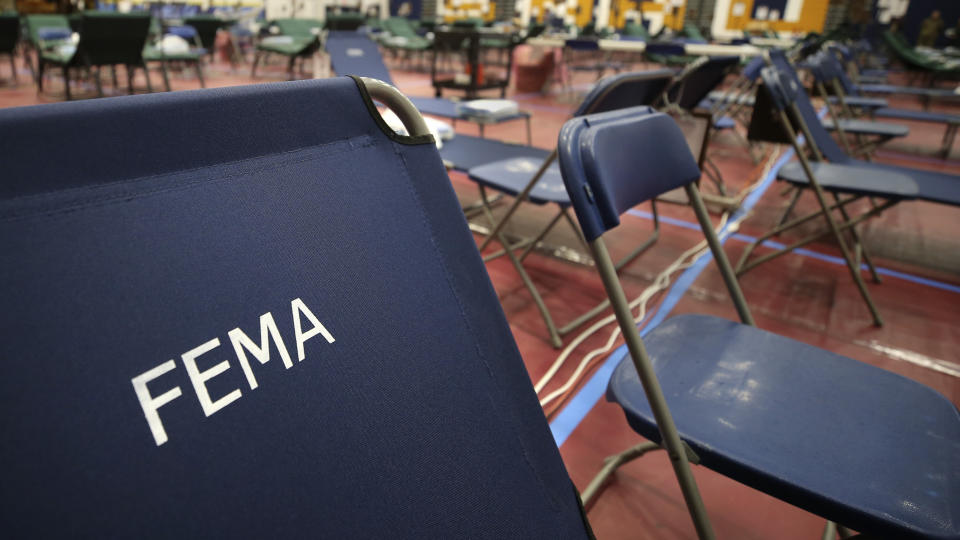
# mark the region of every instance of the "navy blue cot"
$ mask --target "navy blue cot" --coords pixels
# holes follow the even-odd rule
[[[393,106],[403,97],[381,85],[339,78],[119,98],[1,110],[0,130],[19,135],[0,140],[5,179],[0,188],[0,354],[0,459],[6,471],[0,486],[0,522],[7,537],[585,538],[588,534],[580,506],[431,136],[398,137],[378,116],[370,96]],[[405,117],[412,133],[427,133],[416,113]],[[62,149],[60,159],[48,159],[49,147]]]
[[[570,120],[561,131],[559,158],[565,184],[609,296],[613,301],[629,353],[613,373],[606,395],[622,407],[630,426],[649,441],[609,459],[603,471],[583,493],[587,505],[616,467],[662,445],[674,458],[674,464],[701,539],[713,536],[695,486],[682,463],[688,454],[701,465],[844,526],[881,538],[960,539],[960,413],[949,400],[926,386],[884,370],[755,328],[754,322],[694,184],[699,174],[678,127],[666,116],[643,107]],[[603,234],[619,225],[619,215],[665,191],[684,186],[743,324],[701,314],[672,317],[640,339],[603,241]]]
[[[325,48],[329,56],[333,71],[340,75],[354,75],[376,79],[395,86],[389,71],[384,63],[377,44],[365,34],[357,31],[330,31],[326,37]],[[477,123],[480,127],[482,133],[484,124],[524,119],[527,123],[528,144],[530,141],[530,114],[523,111],[504,116],[493,118],[471,116],[458,111],[457,102],[448,99],[414,96],[409,98],[422,114]]]

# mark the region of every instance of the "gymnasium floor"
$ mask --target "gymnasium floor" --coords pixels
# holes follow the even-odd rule
[[[882,274],[883,284],[867,283],[886,324],[875,328],[832,240],[813,243],[803,254],[788,254],[743,275],[740,283],[760,327],[905,375],[930,386],[960,405],[960,363],[955,352],[960,342],[960,240],[955,231],[960,222],[960,209],[921,202],[904,202],[859,229]],[[599,538],[689,539],[695,535],[664,453],[654,453],[621,469],[587,514]],[[598,379],[545,406],[571,477],[581,490],[600,467],[603,458],[641,441],[628,427],[619,408],[602,399],[603,381]],[[694,469],[719,538],[813,538],[822,530],[822,520],[701,468]],[[510,263],[501,257],[487,265],[533,381],[538,381],[561,352],[550,346],[538,311]],[[590,266],[565,261],[536,252],[527,259],[527,269],[561,325],[603,298],[601,283]],[[625,270],[622,278],[629,297],[638,296],[672,262],[701,239],[691,211],[682,205],[660,202],[661,236],[653,247]],[[676,303],[668,313],[708,313],[735,319],[736,314],[713,262],[673,274],[672,287],[682,274],[687,285],[654,295],[647,313],[659,313],[660,306]],[[943,127],[908,122],[912,134],[876,153],[878,161],[960,174],[957,150],[947,161],[935,157]],[[759,235],[778,219],[788,201],[781,184],[774,182],[758,187],[756,202],[736,234],[724,243],[728,256],[735,262],[747,244],[747,238]],[[709,150],[722,171],[728,189],[735,192],[760,181],[766,162],[754,163],[739,140],[727,133],[714,138]],[[558,131],[576,105],[568,95],[513,95],[533,116],[533,144],[546,148],[554,146]],[[3,107],[60,101],[63,88],[59,78],[52,79],[44,96],[38,96],[25,64],[19,63],[20,85],[12,86],[6,64],[0,70],[0,103]],[[629,214],[611,238],[612,254],[625,254],[650,234],[649,203]],[[248,65],[233,73],[227,63],[218,62],[206,67],[208,88],[285,79],[281,64],[265,67],[262,78],[250,79]],[[614,327],[607,325],[577,348],[541,394],[541,398],[561,386],[588,352],[604,345]],[[428,74],[396,69],[393,74],[400,88],[411,95],[431,95]],[[530,231],[550,218],[551,209],[527,206],[512,226],[512,232]],[[524,143],[521,123],[488,127],[486,136]],[[451,172],[451,181],[465,205],[477,200],[476,187],[463,175]],[[562,225],[544,241],[550,245],[565,245],[582,252],[571,231]],[[580,381],[590,381],[599,370],[613,366],[606,353],[595,357]],[[173,76],[174,89],[198,88],[198,82],[188,73]],[[910,99],[891,99],[891,106],[919,108],[919,103]],[[814,208],[812,194],[802,197],[797,213]],[[476,134],[474,125],[459,123],[457,132]],[[830,426],[824,426],[823,444],[830,444]],[[590,81],[586,76],[574,86],[584,89]],[[815,222],[803,230],[808,233],[824,225]],[[91,87],[76,92],[93,95]],[[791,422],[788,410],[781,420]]]

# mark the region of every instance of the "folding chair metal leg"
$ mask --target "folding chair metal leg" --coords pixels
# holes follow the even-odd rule
[[[101,67],[98,66],[94,77],[95,87],[97,91],[98,97],[103,97],[104,95],[102,86],[101,75]]]
[[[256,51],[254,55],[252,66],[251,74],[251,78],[255,78],[256,74],[257,67],[261,59],[262,54],[260,51]]]
[[[690,467],[686,446],[680,438],[649,357],[633,320],[633,316],[602,237],[590,242],[590,246],[605,289],[611,300],[615,314],[627,345],[633,363],[637,371],[661,435],[662,445],[669,457],[699,538],[712,540],[715,536]]]
[[[112,80],[113,89],[116,90],[119,86],[117,74],[115,65],[111,65],[110,67]]]
[[[146,88],[149,93],[153,93],[153,89],[151,80],[149,70],[145,62],[141,66],[143,70],[145,79]],[[167,91],[169,91],[169,84],[167,84]]]
[[[65,96],[68,101],[72,99],[70,87],[69,67],[63,65],[62,69],[62,73],[64,81],[65,87]]]
[[[810,164],[797,141],[796,134],[785,111],[781,110],[780,115],[782,124],[792,142],[795,152],[820,204],[829,227],[837,242],[852,278],[870,311],[876,326],[882,326],[883,322],[870,294],[866,287],[858,267],[854,263],[847,246],[833,217],[823,191],[812,170]],[[806,127],[802,122],[802,118],[794,103],[792,107],[794,115],[798,120],[808,140],[813,140]]]
[[[132,65],[127,65],[126,70],[128,90],[128,94],[134,94],[134,74]]]
[[[870,271],[873,281],[878,284],[882,282],[880,277],[864,244],[855,226],[851,226],[849,229],[855,252],[855,259],[857,263],[857,268],[860,268],[859,260],[861,256]],[[851,221],[844,205],[837,205],[845,223]],[[834,192],[833,197],[836,202],[840,202],[839,196]]]
[[[203,73],[202,61],[198,59],[195,64],[195,67],[197,75],[201,88],[205,88],[205,82],[204,78]]]
[[[525,187],[515,198],[514,202],[500,221],[495,224],[491,232],[488,236],[481,244],[478,249],[482,252],[494,237],[498,235],[503,227],[509,220],[519,207],[526,199],[531,191],[552,163],[557,158],[557,151],[555,148],[544,161],[529,183]]]
[[[605,486],[608,479],[618,468],[636,459],[641,457],[651,451],[661,449],[661,447],[655,443],[651,442],[644,442],[637,445],[617,454],[609,456],[604,460],[604,465],[600,471],[590,482],[581,494],[582,503],[585,508],[589,507],[594,498],[601,490]]]
[[[561,340],[551,316],[539,292],[521,263],[517,258],[510,247],[511,245],[504,236],[500,229],[495,228],[495,232],[489,238],[496,234],[498,241],[506,248],[505,253],[520,276],[524,284],[530,293],[547,327],[550,337],[551,344],[558,349],[562,344]],[[492,214],[489,210],[486,190],[480,185],[481,195],[484,201],[484,211],[492,225],[494,221]]]
[[[630,253],[618,261],[614,266],[616,271],[618,272],[657,242],[659,238],[659,234],[660,230],[658,213],[655,200],[651,200],[652,211],[654,226],[654,231],[647,240]],[[606,309],[610,304],[609,297],[602,301],[586,312],[559,329],[560,336],[564,336],[571,332]],[[586,243],[578,226],[575,228],[579,238]],[[570,226],[575,226],[572,222]]]

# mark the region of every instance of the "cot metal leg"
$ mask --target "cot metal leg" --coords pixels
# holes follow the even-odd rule
[[[713,539],[715,536],[690,467],[686,446],[681,440],[649,357],[633,320],[633,316],[602,237],[590,242],[590,247],[604,286],[613,306],[614,311],[628,348],[633,363],[637,371],[661,435],[662,445],[668,454],[694,525],[700,539]]]
[[[195,67],[197,75],[201,88],[205,88],[205,79],[204,81],[202,62],[198,59],[196,63],[195,62]]]
[[[12,78],[14,83],[14,85],[18,85],[18,80],[17,69],[15,63],[14,55],[12,52],[9,56],[9,60],[11,71]]]
[[[607,485],[606,483],[609,478],[617,469],[623,465],[641,457],[650,451],[662,449],[654,442],[643,442],[618,454],[612,455],[605,458],[604,465],[600,471],[590,482],[581,494],[581,499],[585,509],[589,506],[598,493]]]
[[[485,138],[485,125],[482,121],[478,123],[479,134],[480,138]]]
[[[111,70],[112,84],[115,91],[119,86],[116,70],[116,66],[115,65],[111,65],[110,68]]]
[[[943,159],[947,159],[954,142],[958,130],[959,124],[948,124],[944,134],[940,155]]]
[[[869,310],[870,310],[875,326],[882,326],[883,322],[878,310],[863,280],[859,269],[855,264],[830,210],[830,206],[820,185],[815,176],[805,155],[797,142],[796,134],[793,129],[786,111],[780,110],[781,122],[791,140],[796,154],[813,189],[829,227],[837,242],[852,278]],[[802,121],[802,117],[794,104],[792,105],[794,116]],[[809,141],[813,140],[805,126],[805,124],[800,123]]]
[[[532,136],[531,119],[530,115],[525,118],[526,123],[527,145],[530,146],[532,145]]]
[[[125,65],[126,69],[128,92],[129,96],[134,94],[134,75],[133,66],[129,65]]]
[[[547,327],[551,344],[556,348],[561,348],[562,342],[550,313],[536,287],[521,263],[510,248],[511,245],[504,236],[500,228],[495,227],[488,238],[493,238],[495,233],[497,238],[501,245],[505,247],[505,253],[520,276],[524,284],[530,293]],[[495,221],[489,209],[489,202],[487,197],[485,188],[480,186],[481,194],[484,204],[484,212],[493,227]]]

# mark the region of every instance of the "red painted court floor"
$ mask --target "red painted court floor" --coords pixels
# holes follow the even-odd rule
[[[867,282],[886,324],[875,327],[831,240],[822,240],[807,246],[807,253],[784,255],[743,275],[740,283],[760,327],[902,374],[932,387],[960,405],[960,250],[960,209],[923,202],[904,202],[858,228],[882,275],[883,283]],[[598,538],[682,539],[695,537],[671,469],[662,453],[653,453],[621,469],[587,514]],[[697,466],[694,470],[719,539],[815,538],[822,530],[823,520]],[[602,400],[583,408],[583,417],[559,448],[574,483],[582,490],[606,457],[641,441],[627,425],[619,408]],[[561,352],[549,344],[543,321],[513,267],[502,257],[487,265],[533,382],[538,381]],[[525,266],[561,325],[603,298],[601,284],[592,267],[533,252]],[[622,279],[629,298],[639,295],[672,262],[701,239],[689,207],[660,202],[661,234],[656,244],[623,272]],[[876,154],[877,161],[960,174],[958,150],[948,160],[935,157],[943,132],[942,126],[907,122],[912,133],[903,140],[890,143]],[[576,105],[575,96],[560,94],[521,94],[512,96],[533,115],[533,143],[544,148],[554,147],[559,129]],[[671,313],[707,313],[733,319],[737,318],[717,269],[711,262],[684,292]],[[754,163],[740,139],[723,133],[712,140],[710,152],[722,172],[727,188],[735,193],[759,180],[766,162]],[[733,238],[724,243],[727,254],[735,263],[746,245],[745,237],[757,236],[777,222],[789,199],[776,181],[766,189]],[[13,85],[5,66],[0,72],[0,107],[61,101],[62,81],[52,77],[43,96],[38,96],[25,64],[19,62],[20,85]],[[249,77],[249,64],[233,71],[226,62],[207,65],[207,87],[225,86],[284,80],[283,64],[267,65],[255,81]],[[626,253],[649,235],[652,224],[647,203],[623,219],[622,226],[609,236],[613,256]],[[542,393],[541,398],[561,387],[587,353],[605,344],[614,326],[608,325],[578,346]],[[394,76],[401,89],[412,95],[432,95],[427,73],[395,69]],[[508,232],[525,233],[548,220],[553,209],[526,205]],[[526,142],[522,123],[487,127],[486,136],[516,142]],[[573,233],[562,225],[545,239],[545,244],[569,246],[574,254],[584,254]],[[451,173],[451,181],[465,205],[477,200],[476,186],[462,174]],[[187,70],[172,77],[175,90],[198,88],[198,81]],[[604,352],[589,364],[579,382],[588,380],[609,355]],[[562,398],[544,407],[551,420],[571,402]],[[802,198],[795,214],[813,209],[816,203],[809,193]],[[892,107],[921,108],[917,100],[892,98]],[[814,221],[800,232],[776,240],[787,241],[825,226]],[[476,126],[460,123],[456,131],[476,135]],[[666,294],[653,295],[647,309],[655,310]],[[830,426],[824,426],[824,444],[829,444]],[[958,111],[948,105],[933,104],[935,109]],[[566,397],[575,396],[581,387],[576,383]],[[76,94],[92,96],[92,88],[80,89]],[[584,77],[575,88],[585,88],[590,80]],[[759,149],[769,157],[773,147]]]

